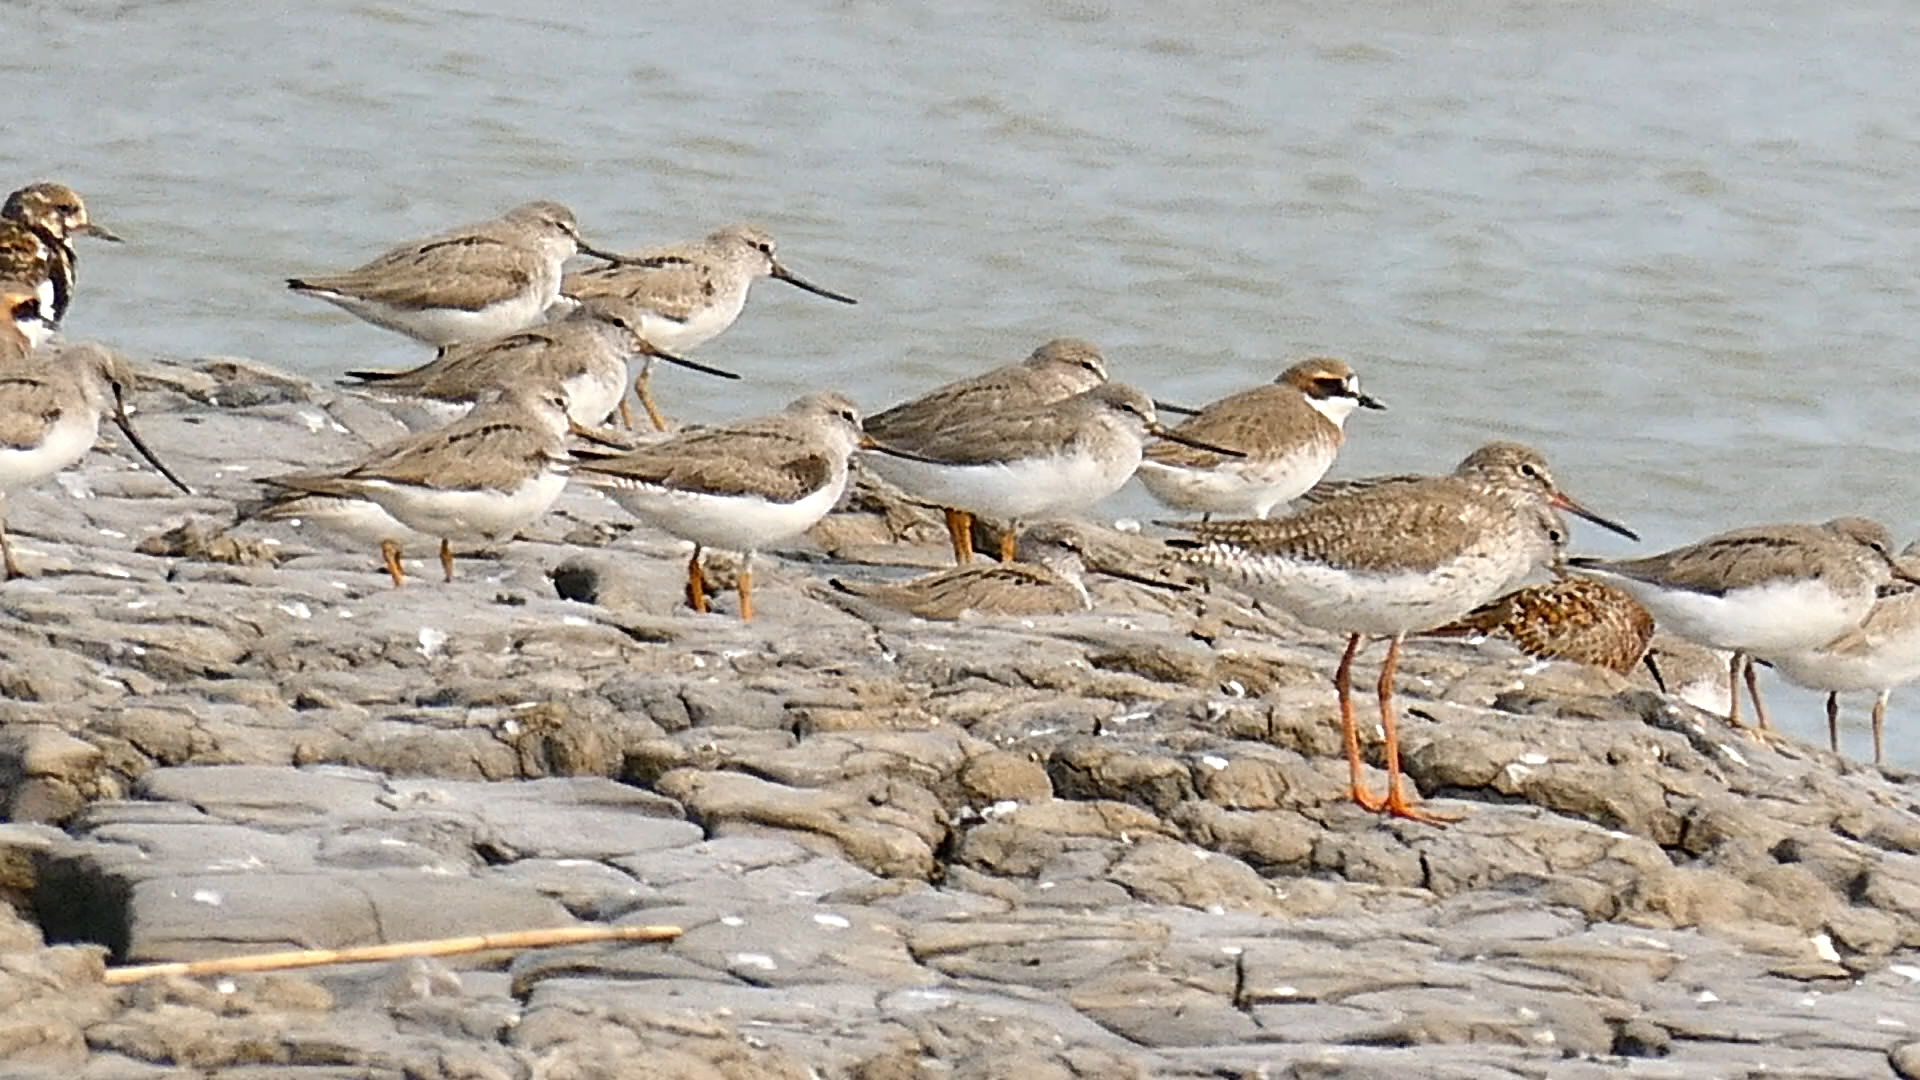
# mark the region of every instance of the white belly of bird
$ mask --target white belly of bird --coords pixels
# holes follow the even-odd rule
[[[354,313],[367,321],[436,346],[487,340],[524,329],[538,322],[558,295],[558,277],[555,273],[549,287],[527,289],[515,295],[477,309],[389,304],[324,290],[313,290],[313,294]]]
[[[581,425],[592,427],[604,424],[623,399],[627,390],[626,368],[608,365],[606,370],[583,372],[563,381],[562,386],[567,398],[569,418]]]
[[[1083,512],[1121,488],[1140,463],[1140,447],[1134,442],[1131,454],[1108,457],[1078,452],[983,465],[936,465],[872,452],[864,459],[875,471],[913,497],[935,505],[955,508],[990,517],[1033,520]]]
[[[743,552],[754,551],[797,537],[819,522],[838,502],[847,482],[844,473],[832,483],[800,499],[784,503],[755,496],[702,494],[646,485],[601,488],[630,513],[671,534],[704,547]]]
[[[0,493],[24,488],[56,474],[82,460],[94,445],[98,436],[98,416],[80,415],[69,409],[62,417],[47,429],[39,445],[26,449],[0,449]]]
[[[718,294],[706,304],[696,309],[683,321],[644,311],[640,315],[640,336],[659,350],[675,355],[691,351],[727,330],[741,314],[747,298],[747,289],[743,288],[729,293]]]
[[[1139,464],[1139,476],[1144,486],[1163,504],[1184,511],[1266,519],[1273,508],[1299,497],[1321,479],[1334,461],[1336,448],[1331,444],[1300,450],[1286,456],[1262,460],[1228,460],[1212,468],[1194,468],[1145,460]]]
[[[1375,573],[1346,570],[1308,561],[1295,561],[1255,555],[1239,555],[1229,561],[1199,566],[1207,575],[1237,585],[1255,597],[1274,604],[1306,624],[1329,631],[1385,636],[1431,629],[1453,621],[1493,599],[1525,577],[1531,568],[1498,551],[1462,556],[1430,570]]]
[[[278,506],[263,516],[271,519],[293,521],[302,529],[310,528],[360,544],[375,544],[390,539],[404,544],[419,541],[423,536],[402,524],[379,504],[369,499],[315,495],[306,495]]]
[[[1604,574],[1604,579],[1626,590],[1652,613],[1658,625],[1694,643],[1761,656],[1819,648],[1858,625],[1870,609],[1874,597],[1871,588],[1850,596],[1839,595],[1819,579],[1782,579],[1763,586],[1729,591],[1721,596],[1662,588],[1622,577]]]
[[[449,490],[371,480],[364,485],[365,494],[400,522],[421,533],[445,539],[506,540],[539,518],[561,494],[566,482],[566,473],[549,469],[511,489]]]
[[[1788,680],[1806,688],[1824,691],[1844,691],[1890,689],[1920,679],[1920,641],[1909,641],[1901,648],[1877,649],[1855,654],[1839,654],[1823,651],[1783,654],[1763,657]]]

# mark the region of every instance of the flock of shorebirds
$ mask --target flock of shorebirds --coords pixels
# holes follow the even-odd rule
[[[940,387],[868,418],[839,393],[809,393],[775,415],[669,433],[649,381],[658,360],[729,379],[737,375],[684,358],[739,317],[753,282],[769,276],[843,304],[855,301],[790,273],[761,229],[733,225],[696,241],[627,254],[590,247],[567,207],[535,201],[496,218],[400,245],[352,271],[290,279],[287,287],[436,348],[435,359],[407,372],[352,372],[365,394],[431,407],[438,425],[328,469],[271,478],[266,514],[342,513],[380,521],[382,557],[396,587],[405,580],[397,537],[409,531],[438,539],[445,577],[453,578],[453,541],[506,542],[545,513],[570,479],[600,490],[636,517],[692,544],[686,597],[696,611],[709,610],[701,556],[708,547],[739,553],[738,616],[750,620],[755,553],[800,537],[840,503],[854,461],[921,504],[944,509],[958,567],[917,583],[861,589],[908,606],[967,591],[970,579],[1055,586],[1052,557],[1075,554],[1074,532],[1055,523],[1085,512],[1136,476],[1160,502],[1200,518],[1170,523],[1164,561],[1348,638],[1335,678],[1353,801],[1371,810],[1431,823],[1443,820],[1410,801],[1401,778],[1393,696],[1396,661],[1409,634],[1502,632],[1529,652],[1630,670],[1644,658],[1654,625],[1729,656],[1725,674],[1736,728],[1743,680],[1763,734],[1771,734],[1752,666],[1762,661],[1797,683],[1828,691],[1831,726],[1839,691],[1873,690],[1876,761],[1887,694],[1920,673],[1920,547],[1897,553],[1884,526],[1857,518],[1741,529],[1647,558],[1608,560],[1567,556],[1567,512],[1635,540],[1635,534],[1567,496],[1538,452],[1514,443],[1489,443],[1443,475],[1324,481],[1355,410],[1384,408],[1341,360],[1304,359],[1273,380],[1194,410],[1166,407],[1136,388],[1112,381],[1101,353],[1080,339],[1050,340],[1023,361]],[[43,182],[13,192],[0,212],[0,291],[9,317],[0,328],[0,495],[51,476],[85,456],[109,416],[150,463],[185,490],[133,430],[123,406],[134,376],[109,350],[78,345],[44,350],[73,297],[76,236],[115,240],[68,187]],[[1376,683],[1388,781],[1383,795],[1367,789],[1350,685],[1357,650],[1375,636],[1390,642]],[[972,565],[974,515],[1004,523],[994,564]],[[638,444],[604,426],[616,413],[630,429],[629,384],[657,434]],[[8,578],[21,574],[0,527]],[[1039,560],[1009,579],[1016,554]],[[567,271],[576,255],[599,265]],[[1189,414],[1168,427],[1160,411]],[[1543,570],[1555,580],[1524,587]]]

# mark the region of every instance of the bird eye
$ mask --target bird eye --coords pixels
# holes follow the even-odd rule
[[[1348,386],[1346,380],[1333,376],[1319,376],[1313,380],[1315,389],[1323,396],[1351,395],[1351,391]]]
[[[1524,477],[1531,479],[1537,479],[1541,478],[1542,474],[1539,468],[1531,462],[1521,462],[1518,467],[1519,473]]]

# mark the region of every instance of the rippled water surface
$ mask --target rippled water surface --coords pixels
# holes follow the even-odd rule
[[[1479,3],[1243,2],[575,4],[558,16],[504,0],[391,4],[90,3],[13,5],[14,46],[0,53],[5,186],[58,177],[131,243],[88,246],[69,331],[147,354],[246,354],[318,376],[419,358],[405,342],[282,289],[284,276],[352,266],[393,243],[544,196],[571,204],[594,241],[623,249],[695,236],[734,219],[766,224],[797,271],[862,299],[852,310],[764,282],[739,325],[700,354],[750,377],[727,387],[675,370],[658,379],[667,408],[699,421],[770,409],[808,387],[836,386],[875,408],[945,378],[1020,357],[1042,338],[1070,332],[1101,343],[1118,375],[1166,398],[1199,402],[1261,380],[1308,351],[1346,356],[1392,411],[1355,417],[1341,472],[1444,468],[1488,436],[1521,437],[1546,449],[1567,488],[1666,547],[1735,524],[1868,512],[1910,536],[1916,523],[1915,247],[1920,246],[1920,65],[1911,62],[1920,9],[1904,4]],[[1920,765],[1915,713],[1896,701],[1894,757]],[[1784,692],[1775,703],[1804,735],[1817,728],[1817,698]],[[1618,542],[1582,531],[1575,546],[1621,552]],[[1131,492],[1114,509],[1148,512]]]

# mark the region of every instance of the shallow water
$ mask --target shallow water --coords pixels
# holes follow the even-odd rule
[[[669,370],[657,382],[668,409],[699,421],[770,409],[805,389],[832,385],[875,408],[1070,332],[1101,343],[1120,378],[1195,404],[1256,382],[1309,351],[1347,357],[1392,411],[1356,416],[1341,472],[1444,468],[1488,436],[1540,444],[1570,491],[1639,528],[1653,550],[1737,524],[1869,513],[1911,536],[1920,436],[1905,330],[1917,322],[1911,269],[1920,240],[1920,68],[1907,60],[1920,9],[1888,2],[1833,7],[1785,0],[1710,11],[1680,1],[1476,4],[1149,2],[907,5],[822,0],[736,5],[582,3],[563,16],[528,16],[507,2],[276,6],[183,2],[18,4],[0,79],[16,118],[0,134],[13,185],[45,177],[72,183],[128,245],[88,244],[69,330],[145,354],[246,354],[318,376],[420,358],[407,343],[281,288],[284,276],[352,266],[393,243],[544,196],[569,202],[596,243],[627,248],[691,237],[740,218],[769,226],[794,270],[862,299],[852,310],[764,282],[739,325],[699,358],[748,373],[742,385]],[[1775,707],[1805,737],[1822,728],[1816,696],[1778,692]],[[1892,756],[1920,766],[1911,709],[1897,695]],[[1621,542],[1581,530],[1576,547],[1618,553]],[[1152,512],[1131,490],[1114,511]]]

